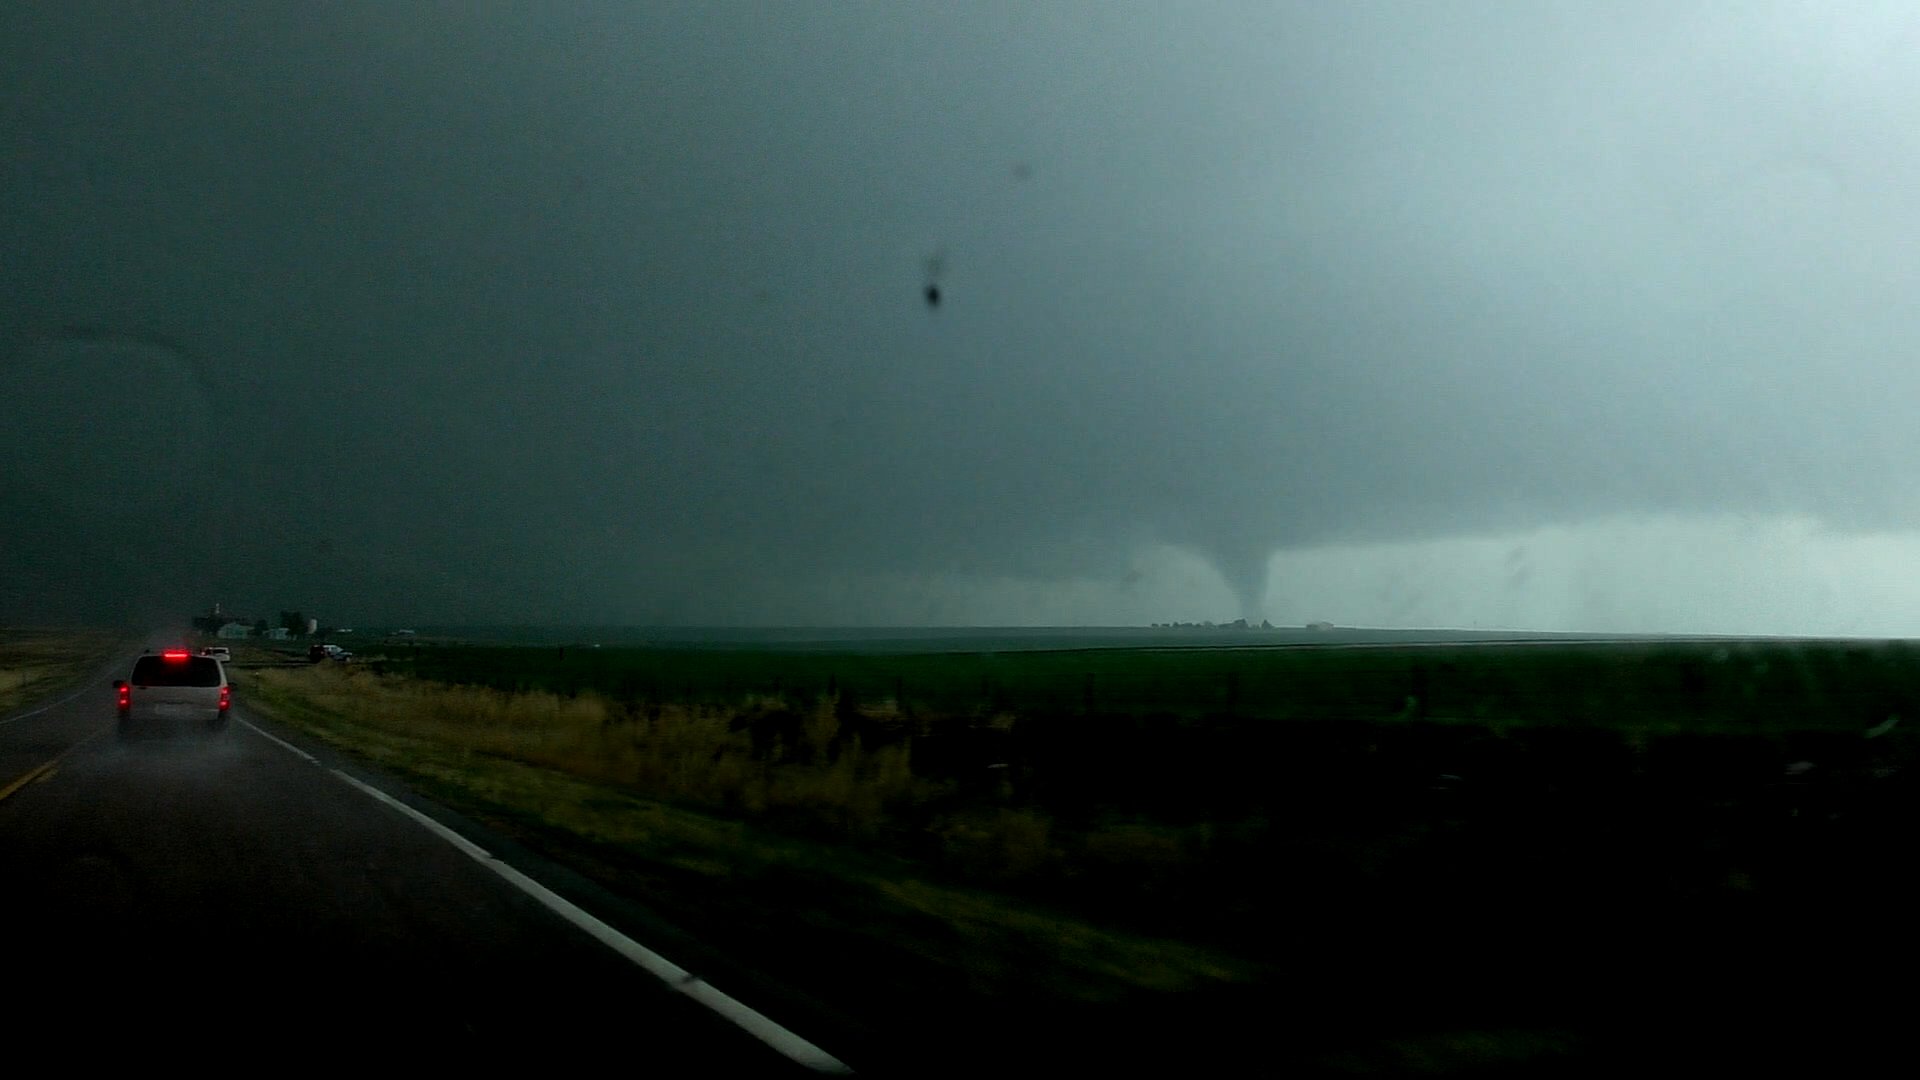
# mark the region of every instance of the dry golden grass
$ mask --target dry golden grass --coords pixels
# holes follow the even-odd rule
[[[754,698],[735,708],[670,703],[633,707],[590,692],[569,698],[539,691],[515,693],[381,676],[368,670],[322,665],[310,668],[266,669],[253,673],[254,693],[273,698],[297,697],[316,709],[359,725],[547,768],[670,802],[755,815],[785,813],[860,835],[882,826],[890,809],[930,795],[935,786],[913,777],[906,743],[868,749],[856,736],[841,741],[834,700],[822,697],[800,720],[800,760],[756,760],[749,724],[782,704]],[[874,710],[875,719],[886,719],[885,710]]]
[[[797,717],[782,700],[753,696],[732,707],[665,702],[627,704],[591,692],[569,698],[542,691],[510,692],[381,675],[367,668],[320,665],[252,671],[244,695],[308,720],[352,724],[356,741],[374,736],[532,765],[667,804],[861,841],[890,828],[930,833],[944,868],[972,881],[1000,886],[1052,879],[1081,868],[1166,880],[1205,855],[1184,830],[1145,823],[1106,825],[1062,834],[1048,815],[1022,806],[947,803],[952,785],[914,774],[910,739],[868,748],[857,734],[844,733],[836,700],[823,695]],[[770,718],[784,718],[797,746],[778,742],[756,756],[752,728]],[[861,708],[860,716],[878,725],[906,722],[891,702]],[[1004,730],[1015,721],[1009,713],[987,721]]]
[[[1203,947],[1100,927],[999,894],[933,882],[857,842],[897,810],[939,793],[940,786],[913,777],[906,743],[869,749],[842,734],[833,699],[821,699],[798,720],[801,752],[779,762],[755,758],[750,730],[741,723],[785,707],[775,700],[751,699],[736,708],[624,704],[588,693],[575,698],[442,685],[331,665],[259,670],[251,675],[248,705],[448,795],[643,856],[653,863],[742,890],[764,875],[782,874],[779,903],[818,906],[824,920],[956,970],[984,992],[1044,980],[1057,993],[1082,1000],[1248,979],[1255,967]],[[948,855],[992,882],[1034,873],[1063,856],[1046,817],[1022,809],[942,816],[936,830]],[[785,812],[837,830],[845,843],[753,827],[757,818]],[[1046,972],[1033,971],[1031,957],[1053,956]],[[863,712],[871,720],[889,719],[885,707]],[[796,880],[811,882],[805,895],[792,892]]]
[[[0,630],[0,716],[14,711],[83,677],[107,659],[115,649],[126,644],[119,636],[110,632],[80,629],[35,629],[9,628]]]
[[[1063,851],[1051,842],[1052,824],[1045,816],[1027,810],[1000,808],[989,811],[953,815],[944,821],[939,830],[948,857],[958,862],[970,876],[991,880],[1021,880],[1043,872],[1062,859]]]

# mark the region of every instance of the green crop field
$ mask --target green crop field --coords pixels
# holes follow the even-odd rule
[[[1775,731],[1869,727],[1920,702],[1920,648],[1904,643],[1734,642],[1544,643],[1514,646],[1191,648],[865,654],[752,650],[495,646],[390,648],[379,662],[384,669],[443,682],[570,694],[593,691],[627,700],[729,701],[751,694],[808,697],[829,691],[943,712],[994,710],[1131,717],[1233,716],[1252,719],[1307,720],[1408,718],[1563,726],[1664,726],[1689,730]]]

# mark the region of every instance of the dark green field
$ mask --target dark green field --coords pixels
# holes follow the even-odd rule
[[[1610,728],[1671,727],[1692,731],[1780,732],[1869,728],[1895,713],[1912,713],[1920,694],[1920,647],[1906,643],[1728,641],[1691,642],[1539,643],[1512,645],[1189,648],[916,653],[789,652],[753,650],[419,645],[390,647],[386,668],[441,681],[570,694],[590,690],[630,699],[733,701],[749,693],[803,698],[834,689],[944,713],[994,711],[1135,718],[1302,720],[1410,719]]]
[[[760,812],[723,801],[703,809],[899,860],[902,874],[1005,893],[1101,926],[1219,949],[1267,974],[1210,992],[1131,998],[1086,1011],[1041,992],[1051,961],[1036,953],[1027,992],[1009,958],[973,990],[947,985],[850,913],[806,908],[819,883],[783,885],[795,906],[760,945],[766,964],[810,973],[824,999],[879,978],[909,989],[869,1018],[911,1046],[964,1025],[987,1032],[953,1047],[988,1062],[1026,1039],[1076,1046],[1081,1062],[1222,1062],[1244,1052],[1310,1072],[1469,1074],[1524,1062],[1526,1075],[1635,1068],[1680,1049],[1718,1067],[1881,1046],[1898,1011],[1861,965],[1906,963],[1920,953],[1904,911],[1920,896],[1904,866],[1919,824],[1920,649],[1901,642],[1672,641],[1498,645],[912,653],[412,644],[362,651],[368,669],[446,683],[603,696],[618,704],[610,719],[643,740],[662,705],[724,707],[757,769],[818,769],[836,747],[810,747],[798,730],[823,693],[838,698],[839,731],[852,747],[907,746],[916,796],[887,806],[881,825],[848,832],[833,815]]]

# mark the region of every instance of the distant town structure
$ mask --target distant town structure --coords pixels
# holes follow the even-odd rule
[[[1310,631],[1317,631],[1319,632],[1330,631],[1334,629],[1334,624],[1323,621],[1318,621],[1306,624],[1306,629]]]
[[[222,639],[244,639],[250,637],[252,633],[252,627],[245,623],[237,621],[231,621],[220,625],[217,631],[217,636]]]
[[[306,628],[305,633],[310,636],[314,635],[318,632],[319,624],[317,618],[310,618],[306,620]]]
[[[291,638],[291,631],[285,627],[272,627],[267,630],[265,634],[266,638],[272,640],[287,640]]]

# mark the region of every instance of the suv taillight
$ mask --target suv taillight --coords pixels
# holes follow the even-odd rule
[[[117,707],[123,710],[130,708],[130,686],[123,684],[117,690],[118,695],[117,702]]]
[[[220,689],[219,708],[222,712],[228,710],[230,706],[230,687],[224,686]]]

